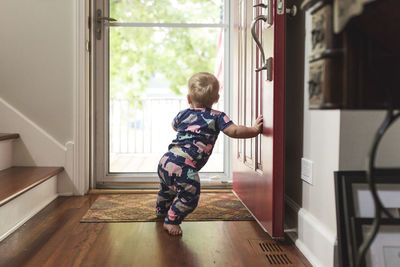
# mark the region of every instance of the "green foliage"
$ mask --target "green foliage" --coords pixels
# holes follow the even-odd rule
[[[212,73],[214,69],[217,40],[220,28],[180,28],[110,27],[110,97],[139,98],[146,89],[151,78],[157,73],[163,74],[169,81],[169,89],[176,94],[180,95],[186,92],[186,82],[191,75],[199,71],[207,71]],[[110,16],[121,22],[196,23],[220,23],[221,5],[221,0],[154,0],[150,1],[140,0],[110,0]]]

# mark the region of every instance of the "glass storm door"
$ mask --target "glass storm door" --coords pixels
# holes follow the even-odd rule
[[[180,110],[187,108],[187,80],[193,74],[200,71],[205,71],[215,74],[222,84],[229,80],[224,70],[226,47],[224,40],[229,39],[229,15],[227,7],[229,1],[219,0],[196,1],[192,0],[155,0],[151,1],[129,0],[95,0],[93,9],[94,53],[94,63],[95,147],[94,151],[95,160],[94,175],[98,185],[116,182],[159,182],[156,172],[159,159],[167,151],[168,145],[177,135],[171,126],[172,120]],[[224,139],[221,135],[209,161],[202,170],[204,178],[215,176],[225,177],[226,169],[224,154]],[[227,96],[222,88],[220,94],[222,99],[212,108],[225,110],[227,106],[224,100]]]
[[[270,0],[256,1],[236,0],[234,4],[237,11],[234,16],[234,74],[234,112],[235,118],[239,123],[250,126],[258,115],[262,114],[264,118],[263,134],[256,138],[236,141],[233,146],[233,185],[234,191],[258,221],[262,228],[273,237],[283,237],[284,193],[284,162],[285,108],[285,16],[285,5],[283,0]],[[255,39],[260,43],[258,48]]]

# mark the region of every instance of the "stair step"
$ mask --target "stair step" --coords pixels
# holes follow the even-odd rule
[[[0,133],[0,141],[15,139],[18,139],[19,138],[19,134],[15,133]]]
[[[12,167],[7,169],[0,171],[0,207],[15,198],[27,191],[40,184],[63,171],[65,169],[62,167]]]

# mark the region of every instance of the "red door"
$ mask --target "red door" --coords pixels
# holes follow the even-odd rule
[[[284,0],[256,0],[252,1],[244,0],[236,0],[235,4],[234,57],[234,118],[240,124],[250,126],[258,115],[262,114],[264,118],[264,125],[263,134],[256,138],[235,141],[233,145],[233,190],[250,211],[264,230],[268,232],[272,237],[283,237],[284,201],[284,165],[285,115],[285,29],[286,12]],[[252,25],[255,36],[259,41],[259,48],[252,36]],[[258,4],[265,4],[260,6],[252,7]],[[264,49],[264,57],[260,48]],[[262,69],[256,72],[255,68]]]

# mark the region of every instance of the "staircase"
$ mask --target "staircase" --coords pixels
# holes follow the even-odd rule
[[[64,167],[27,167],[13,166],[13,145],[14,141],[20,138],[19,134],[6,134],[0,133],[0,242],[57,197],[57,175],[63,171]]]

